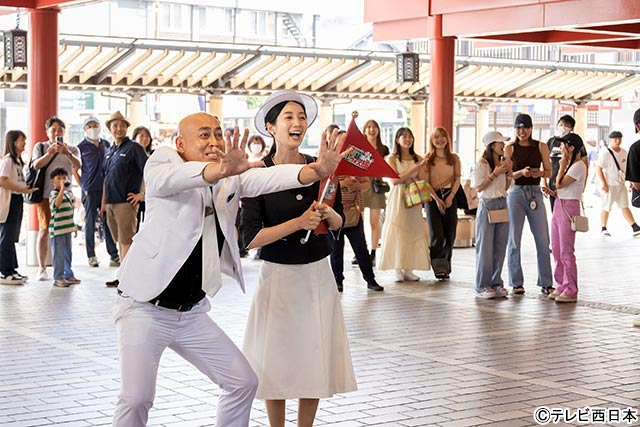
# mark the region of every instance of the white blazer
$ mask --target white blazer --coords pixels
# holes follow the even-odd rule
[[[297,178],[303,165],[283,165],[267,168],[253,168],[239,175],[223,179],[212,185],[204,181],[202,174],[207,162],[185,162],[172,147],[161,147],[154,152],[147,162],[144,171],[144,179],[146,187],[146,207],[145,218],[118,272],[119,290],[138,301],[148,301],[156,297],[164,290],[187,259],[202,235],[205,210],[205,193],[211,186],[217,217],[225,238],[220,261],[221,272],[235,279],[244,293],[244,286],[235,223],[240,199],[302,186]],[[221,274],[206,264],[203,269],[210,267],[212,271],[205,271],[203,278]],[[203,284],[209,296],[215,295],[219,288],[209,289]]]

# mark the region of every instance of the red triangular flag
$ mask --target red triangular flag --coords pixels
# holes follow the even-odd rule
[[[339,164],[334,174],[336,176],[361,176],[399,178],[398,174],[387,164],[382,155],[375,150],[358,128],[355,122],[355,118],[353,118],[347,130],[345,139],[341,148],[341,152],[353,147],[352,152],[347,155]]]

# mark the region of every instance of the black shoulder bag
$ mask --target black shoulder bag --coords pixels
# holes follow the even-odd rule
[[[25,183],[30,189],[37,188],[37,191],[24,195],[25,202],[28,204],[39,204],[44,198],[44,188],[46,176],[46,170],[59,153],[55,153],[51,159],[43,168],[37,169],[33,166],[33,157],[29,163],[25,178]]]

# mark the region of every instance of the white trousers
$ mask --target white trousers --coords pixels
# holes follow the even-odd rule
[[[207,297],[187,313],[155,306],[145,302],[138,302],[130,298],[120,297],[112,312],[117,330],[121,373],[121,388],[113,420],[113,427],[140,427],[146,425],[149,411],[154,402],[159,361],[165,348],[170,348],[189,362],[224,390],[219,400],[216,421],[216,427],[245,427],[249,424],[251,405],[256,392],[258,381],[256,376],[243,354],[207,313],[211,309]]]

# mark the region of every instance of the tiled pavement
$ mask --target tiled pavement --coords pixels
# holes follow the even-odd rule
[[[611,215],[613,238],[603,239],[596,228],[596,211],[590,209],[592,232],[578,236],[580,303],[561,306],[542,299],[533,285],[527,286],[527,295],[498,301],[476,301],[472,289],[474,249],[457,249],[454,254],[454,272],[450,283],[434,282],[432,272],[420,272],[425,279],[419,283],[393,284],[391,273],[379,272],[378,279],[386,288],[384,293],[368,292],[358,270],[347,267],[347,278],[342,299],[359,391],[321,401],[316,424],[340,427],[371,426],[436,426],[459,427],[477,425],[518,427],[536,425],[531,415],[537,406],[576,408],[588,406],[640,409],[640,365],[636,364],[640,331],[630,327],[635,314],[640,313],[639,267],[640,238],[633,239],[617,210]],[[0,286],[0,426],[88,426],[109,425],[119,384],[115,334],[109,311],[116,298],[115,291],[102,283],[114,277],[113,267],[87,268],[83,248],[76,247],[74,267],[83,283],[68,289],[53,288],[49,282],[31,281],[23,287]],[[201,374],[169,350],[162,359],[155,405],[151,412],[149,426],[213,426],[219,390]],[[245,260],[248,294],[243,296],[236,285],[227,282],[213,304],[212,316],[237,343],[241,342],[245,321],[260,262]],[[528,282],[536,281],[532,237],[525,233],[525,271]],[[256,400],[252,414],[252,426],[267,426],[263,403]],[[290,401],[288,416],[291,426],[295,425],[295,405]],[[35,277],[33,267],[21,270]]]

